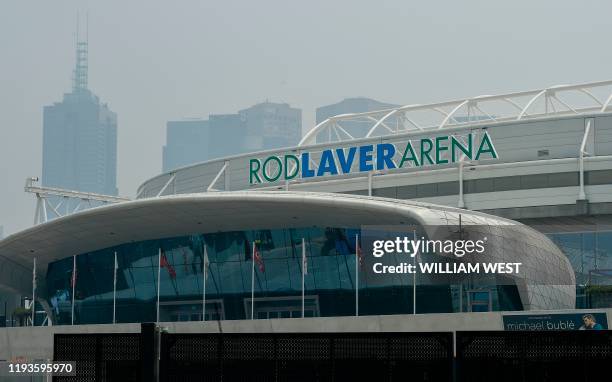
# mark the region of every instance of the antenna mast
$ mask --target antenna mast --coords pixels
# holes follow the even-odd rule
[[[76,45],[76,61],[73,76],[73,92],[80,92],[88,89],[88,12],[86,18],[86,32],[85,41],[80,41],[79,28],[79,15],[77,11],[77,22]]]

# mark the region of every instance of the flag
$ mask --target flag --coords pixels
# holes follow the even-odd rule
[[[76,263],[73,268],[74,268],[72,273],[71,280],[71,288],[75,288],[77,280],[77,272]]]
[[[260,272],[264,273],[265,271],[265,267],[262,255],[261,254],[257,248],[255,243],[253,243],[254,247],[254,260],[257,264],[260,271]]]
[[[169,263],[163,250],[161,255],[160,262],[160,267],[162,268],[166,268],[170,277],[173,279],[177,278],[176,277],[176,272],[174,268]]]
[[[356,240],[356,255],[358,259],[359,265],[362,269],[364,265],[364,258],[362,250],[360,244],[358,240]]]
[[[118,266],[117,252],[114,252],[114,259],[113,278],[113,301],[115,301],[116,293],[117,276]]]
[[[36,258],[34,258],[33,263],[33,290],[35,290],[37,285],[36,268]]]
[[[302,241],[302,268],[304,275],[307,275],[308,273],[308,267],[306,253],[305,242],[303,238]]]
[[[209,267],[210,263],[207,251],[207,249],[205,246],[204,253],[204,264],[203,268],[204,276],[204,280],[206,280]]]

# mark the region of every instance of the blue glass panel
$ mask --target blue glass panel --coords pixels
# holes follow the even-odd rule
[[[319,227],[193,234],[179,237],[128,243],[77,256],[77,282],[75,288],[74,320],[78,324],[112,322],[113,301],[116,296],[116,322],[143,322],[156,321],[159,277],[160,320],[200,320],[203,285],[204,253],[207,253],[209,264],[206,281],[206,299],[216,310],[206,311],[210,318],[244,319],[250,316],[251,282],[255,287],[256,306],[275,306],[276,317],[301,316],[302,268],[302,238],[306,245],[308,273],[304,278],[305,293],[310,299],[306,316],[354,315],[356,273],[355,237],[360,231],[354,228]],[[412,281],[408,278],[399,276],[386,284],[369,288],[366,273],[359,268],[360,314],[382,314],[409,313],[412,308]],[[55,324],[70,324],[72,319],[72,256],[49,264],[46,285]],[[588,238],[559,236],[560,241],[586,250],[576,252],[572,264],[583,264],[586,270],[609,261],[610,256],[602,256],[598,250],[605,247],[608,254],[612,248],[612,235],[601,235]],[[419,288],[417,292],[424,311],[450,311],[453,305],[450,288]],[[502,292],[499,303],[494,292],[494,306],[503,306],[506,310],[520,309],[520,301],[512,290]],[[256,263],[253,281],[253,241],[263,259],[264,272]],[[118,263],[115,295],[113,287],[115,252]],[[270,312],[258,312],[257,316],[267,316]],[[160,249],[163,256],[160,268]]]

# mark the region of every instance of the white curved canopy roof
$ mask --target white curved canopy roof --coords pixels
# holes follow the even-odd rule
[[[518,225],[524,230],[525,238],[541,246],[551,246],[549,253],[557,258],[548,261],[567,263],[563,268],[571,269],[562,253],[540,233],[517,222],[477,212],[417,202],[332,193],[282,192],[264,192],[243,191],[239,192],[213,192],[198,194],[185,194],[131,201],[91,209],[44,223],[10,236],[0,242],[0,287],[27,295],[32,289],[32,262],[36,256],[40,295],[45,294],[45,276],[48,263],[68,257],[131,242],[181,236],[196,233],[317,226],[338,227],[356,227],[364,225],[394,225],[398,224],[439,225],[457,225],[461,214],[463,224],[500,225]],[[525,306],[530,306],[530,300],[526,293],[524,300]],[[520,280],[524,288],[529,280]]]
[[[177,236],[186,234],[262,228],[299,227],[315,225],[340,226],[353,226],[357,224],[407,224],[414,221],[423,224],[440,224],[446,213],[461,213],[465,216],[477,216],[492,222],[506,220],[480,213],[422,203],[342,194],[291,192],[263,192],[244,191],[240,192],[220,192],[196,194],[184,194],[157,198],[141,199],[91,209],[35,226],[10,236],[0,242],[0,273],[2,284],[26,291],[30,290],[33,257],[37,258],[40,275],[46,273],[46,265],[50,262],[74,255],[114,246],[122,243]]]

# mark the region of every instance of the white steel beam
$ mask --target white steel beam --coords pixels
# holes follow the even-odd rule
[[[375,130],[376,130],[379,125],[383,124],[384,121],[395,114],[399,111],[398,109],[394,109],[385,115],[375,123],[373,127],[367,132],[366,137],[370,137]],[[390,129],[385,125],[386,128],[392,132],[394,132]]]
[[[77,212],[80,208],[81,207],[82,199],[78,199],[78,202],[76,206],[72,212],[73,213]]]
[[[171,177],[168,180],[165,184],[160,190],[156,196],[156,197],[160,197],[174,180],[175,180],[176,174],[177,173],[172,173]]]
[[[521,120],[523,116],[527,114],[527,110],[532,106],[535,101],[547,92],[547,88],[538,93],[533,97],[530,100],[526,105],[521,111],[517,118],[517,120]]]
[[[330,119],[328,118],[317,125],[305,134],[298,144],[298,146],[302,146],[308,143],[312,138],[316,137],[316,134],[324,127],[329,123]]]
[[[33,184],[38,181],[38,177],[31,177],[26,179],[24,191],[35,195],[36,199],[36,207],[34,221],[34,225],[46,222],[49,218],[47,208],[49,208],[58,218],[78,211],[81,205],[82,201],[87,201],[91,207],[91,201],[95,201],[103,203],[116,203],[130,200],[126,198],[116,196],[91,193],[48,187],[37,186]],[[68,211],[68,199],[74,199],[79,201],[73,211]],[[49,198],[61,198],[55,207]],[[66,211],[63,215],[60,211],[60,207],[65,204]]]
[[[225,160],[224,164],[210,184],[208,186],[206,191],[208,192],[215,191],[220,191],[214,188],[214,187],[217,182],[222,174],[225,172],[228,166],[229,162]]]
[[[565,102],[560,99],[560,98],[555,95],[552,95],[552,99],[556,100],[558,102],[568,109],[569,110],[576,114],[580,114],[577,111]],[[552,105],[552,102],[551,103]]]
[[[41,197],[42,201],[43,222],[47,222],[48,221],[48,217],[46,205],[46,199],[45,197]]]
[[[491,120],[496,121],[498,120],[494,117],[490,115],[484,111],[483,111],[477,104],[473,106],[474,108],[475,109],[479,111],[482,114],[489,118]]]
[[[351,134],[346,131],[343,127],[338,124],[336,124],[336,127],[345,134],[346,134],[349,139],[355,139]]]
[[[48,199],[45,199],[46,202],[51,210],[55,213],[57,217],[61,217],[62,216],[58,211],[52,204]]]
[[[464,181],[463,182],[464,168],[464,162],[460,161],[458,165],[459,177],[459,194],[458,207],[461,208],[465,208],[464,195],[463,185]]]
[[[405,113],[404,114],[403,120],[404,119],[412,125],[416,127],[418,129],[416,130],[422,131],[425,129],[419,125],[410,118],[409,119]]]
[[[580,181],[579,190],[578,200],[586,200],[585,188],[584,183],[584,156],[588,154],[586,151],[586,146],[588,137],[590,132],[592,119],[589,119],[587,123],[581,144],[580,148],[579,157],[579,177]]]
[[[317,134],[327,129],[328,136],[324,138],[330,141],[334,138],[332,131],[341,127],[341,122],[346,121],[363,122],[364,120],[372,123],[364,136],[354,137],[343,129],[339,130],[346,135],[348,140],[358,138],[371,137],[381,126],[385,128],[382,135],[392,135],[407,132],[406,121],[415,126],[418,130],[453,127],[458,123],[454,117],[461,108],[467,105],[471,116],[471,109],[476,110],[487,116],[490,120],[497,122],[520,120],[528,116],[532,117],[562,114],[566,114],[567,110],[557,110],[558,105],[575,114],[592,113],[597,110],[605,112],[612,102],[612,94],[604,103],[594,95],[593,90],[606,86],[612,86],[612,80],[581,84],[553,86],[549,88],[496,95],[483,95],[471,98],[427,104],[413,104],[394,108],[358,113],[343,114],[331,117],[318,124],[305,135],[299,143],[298,147],[316,142]],[[485,113],[479,106],[484,102],[506,103],[517,111],[509,115],[493,117],[491,114]],[[423,126],[407,118],[407,112],[437,112],[442,116],[439,123],[433,121],[431,125]],[[561,92],[574,92],[586,95],[591,104],[586,106],[578,106],[556,96]],[[385,124],[389,117],[401,113],[404,129],[397,128],[393,129]],[[529,113],[533,106],[542,96],[545,96],[545,113]],[[524,97],[528,97],[528,102],[524,103]],[[340,140],[346,140],[340,133]],[[478,119],[475,123],[482,123]],[[335,127],[330,125],[335,123]]]
[[[444,127],[452,117],[454,120],[453,116],[460,108],[468,104],[469,100],[465,100],[457,105],[445,118],[442,122],[438,127],[440,129]]]
[[[26,185],[25,189],[24,187],[25,192],[39,194],[44,197],[49,196],[55,196],[71,198],[76,198],[87,199],[95,201],[100,201],[113,203],[126,201],[130,200],[128,198],[115,196],[69,190],[49,187],[41,187],[30,185]]]
[[[337,127],[338,126],[337,123],[335,123],[331,125],[331,128],[333,128],[334,133],[336,137],[336,138],[339,142],[342,141],[342,140],[339,134]]]
[[[394,133],[395,131],[384,123],[384,121],[379,123],[386,128],[391,132]],[[377,119],[372,117],[368,117],[369,120],[375,122],[373,123],[378,123],[380,120]]]
[[[611,104],[612,100],[612,94],[610,94],[610,95],[604,104],[601,109],[601,112],[605,112],[608,106]]]
[[[588,90],[586,89],[579,89],[579,91],[585,94],[590,98],[595,101],[598,105],[602,106],[603,105],[601,101]]]
[[[34,221],[34,225],[40,224],[41,220],[40,216],[41,212],[41,199],[39,195],[36,195],[36,199],[37,199],[35,211]]]

